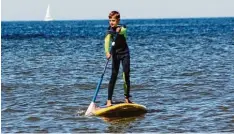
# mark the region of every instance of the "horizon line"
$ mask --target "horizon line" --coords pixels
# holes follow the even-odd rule
[[[160,20],[164,19],[162,20],[171,19],[204,19],[208,18],[206,19],[213,18],[234,18],[234,16],[212,16],[208,17],[170,17],[154,18],[123,18],[119,20]],[[55,19],[51,21],[95,21],[99,20],[101,21],[103,20],[104,21],[109,19],[101,19],[92,18],[88,19],[57,19],[59,20]],[[42,20],[1,20],[1,22],[17,22],[32,21],[42,21],[44,22],[43,18]]]

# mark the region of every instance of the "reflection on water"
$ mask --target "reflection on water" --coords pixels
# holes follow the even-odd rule
[[[109,124],[106,131],[104,132],[109,133],[120,133],[127,132],[130,127],[131,129],[131,126],[134,122],[139,121],[144,119],[144,115],[140,115],[142,116],[131,117],[125,118],[121,118],[117,117],[115,118],[99,117],[107,123]]]

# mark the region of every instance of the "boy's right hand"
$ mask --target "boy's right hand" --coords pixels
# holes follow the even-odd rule
[[[109,59],[110,59],[111,55],[108,51],[106,54],[106,58]]]

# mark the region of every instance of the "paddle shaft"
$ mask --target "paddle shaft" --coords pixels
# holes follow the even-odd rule
[[[105,65],[105,67],[100,79],[96,88],[96,90],[94,96],[92,100],[92,102],[95,102],[97,97],[97,95],[99,91],[103,78],[108,64],[109,63],[109,59],[108,59]]]
[[[104,69],[104,70],[99,81],[97,86],[96,89],[94,96],[92,100],[92,102],[95,102],[97,97],[97,95],[99,91],[103,78],[108,64],[110,59],[111,58],[109,58],[106,63]],[[114,42],[113,42],[111,47],[110,52],[112,51],[112,47],[115,45],[115,41],[118,35],[117,32],[114,37]]]
[[[102,74],[97,86],[96,89],[94,96],[92,100],[92,102],[95,102],[97,97],[97,95],[99,91],[103,78],[108,64],[109,63],[109,59],[111,58],[109,58],[106,63],[104,69],[103,73]],[[118,33],[116,32],[112,33],[114,34],[114,42],[112,42],[112,47],[111,45],[110,54],[112,52],[112,48],[115,44],[115,41],[118,35]]]

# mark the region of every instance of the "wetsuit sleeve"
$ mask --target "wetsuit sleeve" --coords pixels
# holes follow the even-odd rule
[[[126,31],[127,31],[126,27],[121,27],[121,30],[119,34],[124,35],[125,38],[127,38],[127,34]]]
[[[111,41],[111,34],[107,34],[105,38],[105,42],[104,46],[105,50],[105,53],[109,52],[109,49]]]

